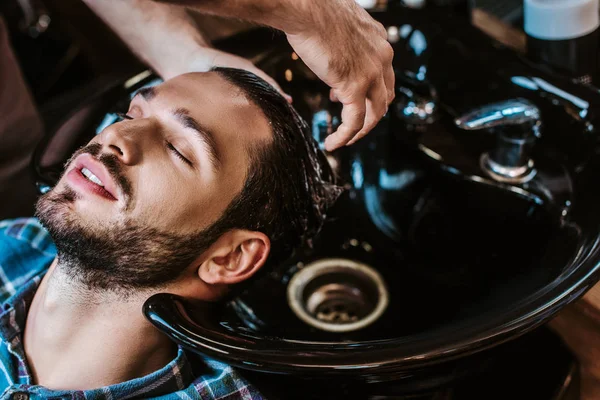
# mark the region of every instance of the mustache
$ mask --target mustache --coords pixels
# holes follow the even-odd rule
[[[123,170],[120,162],[117,156],[113,154],[101,153],[102,149],[102,145],[98,143],[92,143],[77,150],[69,159],[65,164],[65,168],[71,164],[73,160],[82,154],[89,154],[105,166],[110,175],[116,183],[121,192],[125,195],[127,202],[132,198],[132,186],[130,182],[123,173]]]

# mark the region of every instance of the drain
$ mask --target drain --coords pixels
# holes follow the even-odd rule
[[[307,265],[293,276],[290,281],[287,290],[288,304],[296,315],[307,324],[322,330],[332,332],[347,332],[361,329],[377,320],[384,311],[388,303],[388,291],[380,274],[369,266],[347,259],[335,258],[337,259],[322,259]]]

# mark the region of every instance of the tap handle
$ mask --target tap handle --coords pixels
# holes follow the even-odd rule
[[[534,104],[527,100],[520,98],[490,104],[474,110],[455,119],[455,124],[460,128],[466,130],[477,130],[501,126],[516,125],[520,125],[529,122],[536,124],[540,122],[540,114],[539,110]]]

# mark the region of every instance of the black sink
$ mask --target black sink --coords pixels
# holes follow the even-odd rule
[[[396,25],[406,36],[395,44],[395,65],[399,86],[418,81],[420,86],[405,88],[375,131],[356,145],[329,155],[348,189],[331,212],[330,219],[310,249],[302,249],[293,258],[280,265],[224,307],[191,308],[182,300],[166,294],[149,298],[145,310],[147,317],[176,341],[191,349],[251,371],[340,379],[354,378],[358,382],[397,382],[408,391],[442,386],[462,374],[480,369],[498,346],[542,325],[564,306],[580,297],[599,279],[600,195],[596,182],[600,164],[597,128],[600,97],[595,88],[583,86],[542,69],[494,42],[459,16],[454,17],[431,10],[390,9],[373,15],[387,26]],[[384,280],[390,299],[381,317],[361,329],[343,332],[328,332],[306,323],[293,312],[287,300],[287,287],[295,274],[321,260],[351,260],[374,268]],[[458,131],[453,123],[456,116],[481,105],[514,98],[526,98],[542,110],[543,132],[534,152],[539,178],[523,184],[499,182],[481,172],[478,156],[494,143],[489,134]],[[339,117],[339,106],[328,102],[326,87],[309,72],[280,38],[271,38],[261,66],[276,77],[295,100],[296,107],[310,121],[318,111]],[[406,96],[436,96],[435,117],[419,122],[397,112],[406,107]],[[420,34],[421,50],[410,40]],[[223,45],[235,51],[235,38]],[[287,69],[293,72],[291,83],[284,78]],[[322,140],[323,133],[315,127],[315,138]],[[537,89],[526,82],[537,82]]]

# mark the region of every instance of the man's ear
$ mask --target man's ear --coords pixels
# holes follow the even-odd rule
[[[223,284],[228,285],[241,282],[249,278],[263,266],[269,254],[270,248],[270,240],[265,234],[256,231],[238,230],[232,230],[222,235],[204,254],[204,260],[198,271],[199,277],[208,284],[216,285]]]

